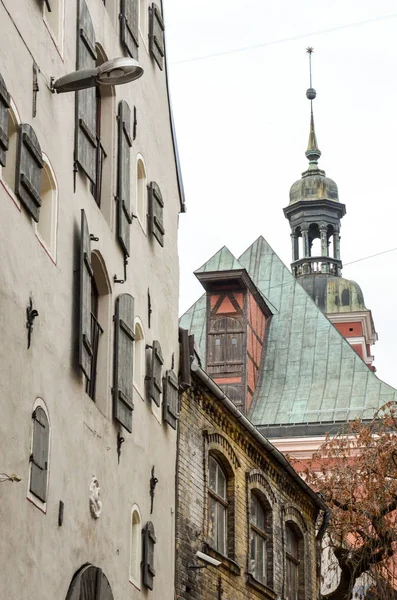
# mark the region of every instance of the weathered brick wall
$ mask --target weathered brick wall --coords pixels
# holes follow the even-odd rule
[[[177,598],[181,600],[236,600],[263,598],[285,598],[285,523],[290,520],[298,526],[303,535],[304,555],[304,589],[300,589],[299,600],[314,600],[317,595],[315,533],[316,509],[312,501],[287,473],[283,472],[268,452],[259,445],[219,401],[199,381],[193,381],[193,387],[183,394],[181,400],[177,502],[177,565],[176,580]],[[194,557],[197,549],[216,556],[206,545],[208,541],[208,491],[207,472],[209,451],[221,462],[229,477],[229,492],[233,492],[233,499],[229,506],[230,518],[228,533],[230,540],[228,557],[219,568],[192,569],[188,567],[199,564]],[[249,545],[249,498],[251,489],[258,489],[272,508],[272,536],[273,554],[267,588],[247,584]]]

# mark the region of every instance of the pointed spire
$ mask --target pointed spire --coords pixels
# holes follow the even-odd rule
[[[310,164],[309,169],[313,164],[313,168],[315,168],[321,155],[321,151],[319,149],[317,144],[317,140],[315,131],[313,111],[313,101],[316,96],[316,90],[312,86],[311,56],[314,50],[312,47],[308,47],[306,50],[309,55],[310,81],[310,87],[306,93],[307,98],[311,101],[311,110],[310,129],[308,145],[307,149],[305,154],[308,159]]]

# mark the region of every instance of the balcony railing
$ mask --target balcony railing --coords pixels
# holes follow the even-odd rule
[[[310,274],[322,273],[337,276],[341,275],[342,264],[341,260],[325,256],[318,256],[316,257],[306,257],[296,261],[291,265],[294,276],[298,277]]]
[[[86,384],[86,391],[91,398],[95,400],[96,385],[99,342],[100,337],[103,332],[102,328],[95,316],[91,312],[91,337],[92,353],[91,368],[90,379]]]

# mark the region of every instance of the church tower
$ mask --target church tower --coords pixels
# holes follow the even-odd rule
[[[290,190],[290,203],[283,211],[291,226],[292,256],[291,270],[294,275],[323,312],[346,338],[372,371],[374,370],[370,347],[377,339],[371,312],[365,306],[362,291],[356,283],[341,277],[342,267],[340,244],[340,235],[341,219],[346,213],[345,205],[339,202],[337,183],[325,175],[325,171],[319,168],[318,163],[321,156],[316,137],[313,112],[313,101],[316,97],[316,92],[312,85],[311,59],[314,48],[308,48],[310,71],[310,86],[306,93],[311,105],[309,140],[306,155],[310,165],[300,179],[293,184]]]

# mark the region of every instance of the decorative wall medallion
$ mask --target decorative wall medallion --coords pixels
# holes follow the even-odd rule
[[[92,517],[96,519],[100,516],[102,508],[102,503],[100,499],[100,489],[98,480],[95,475],[91,477],[89,488],[89,500],[90,510]]]

